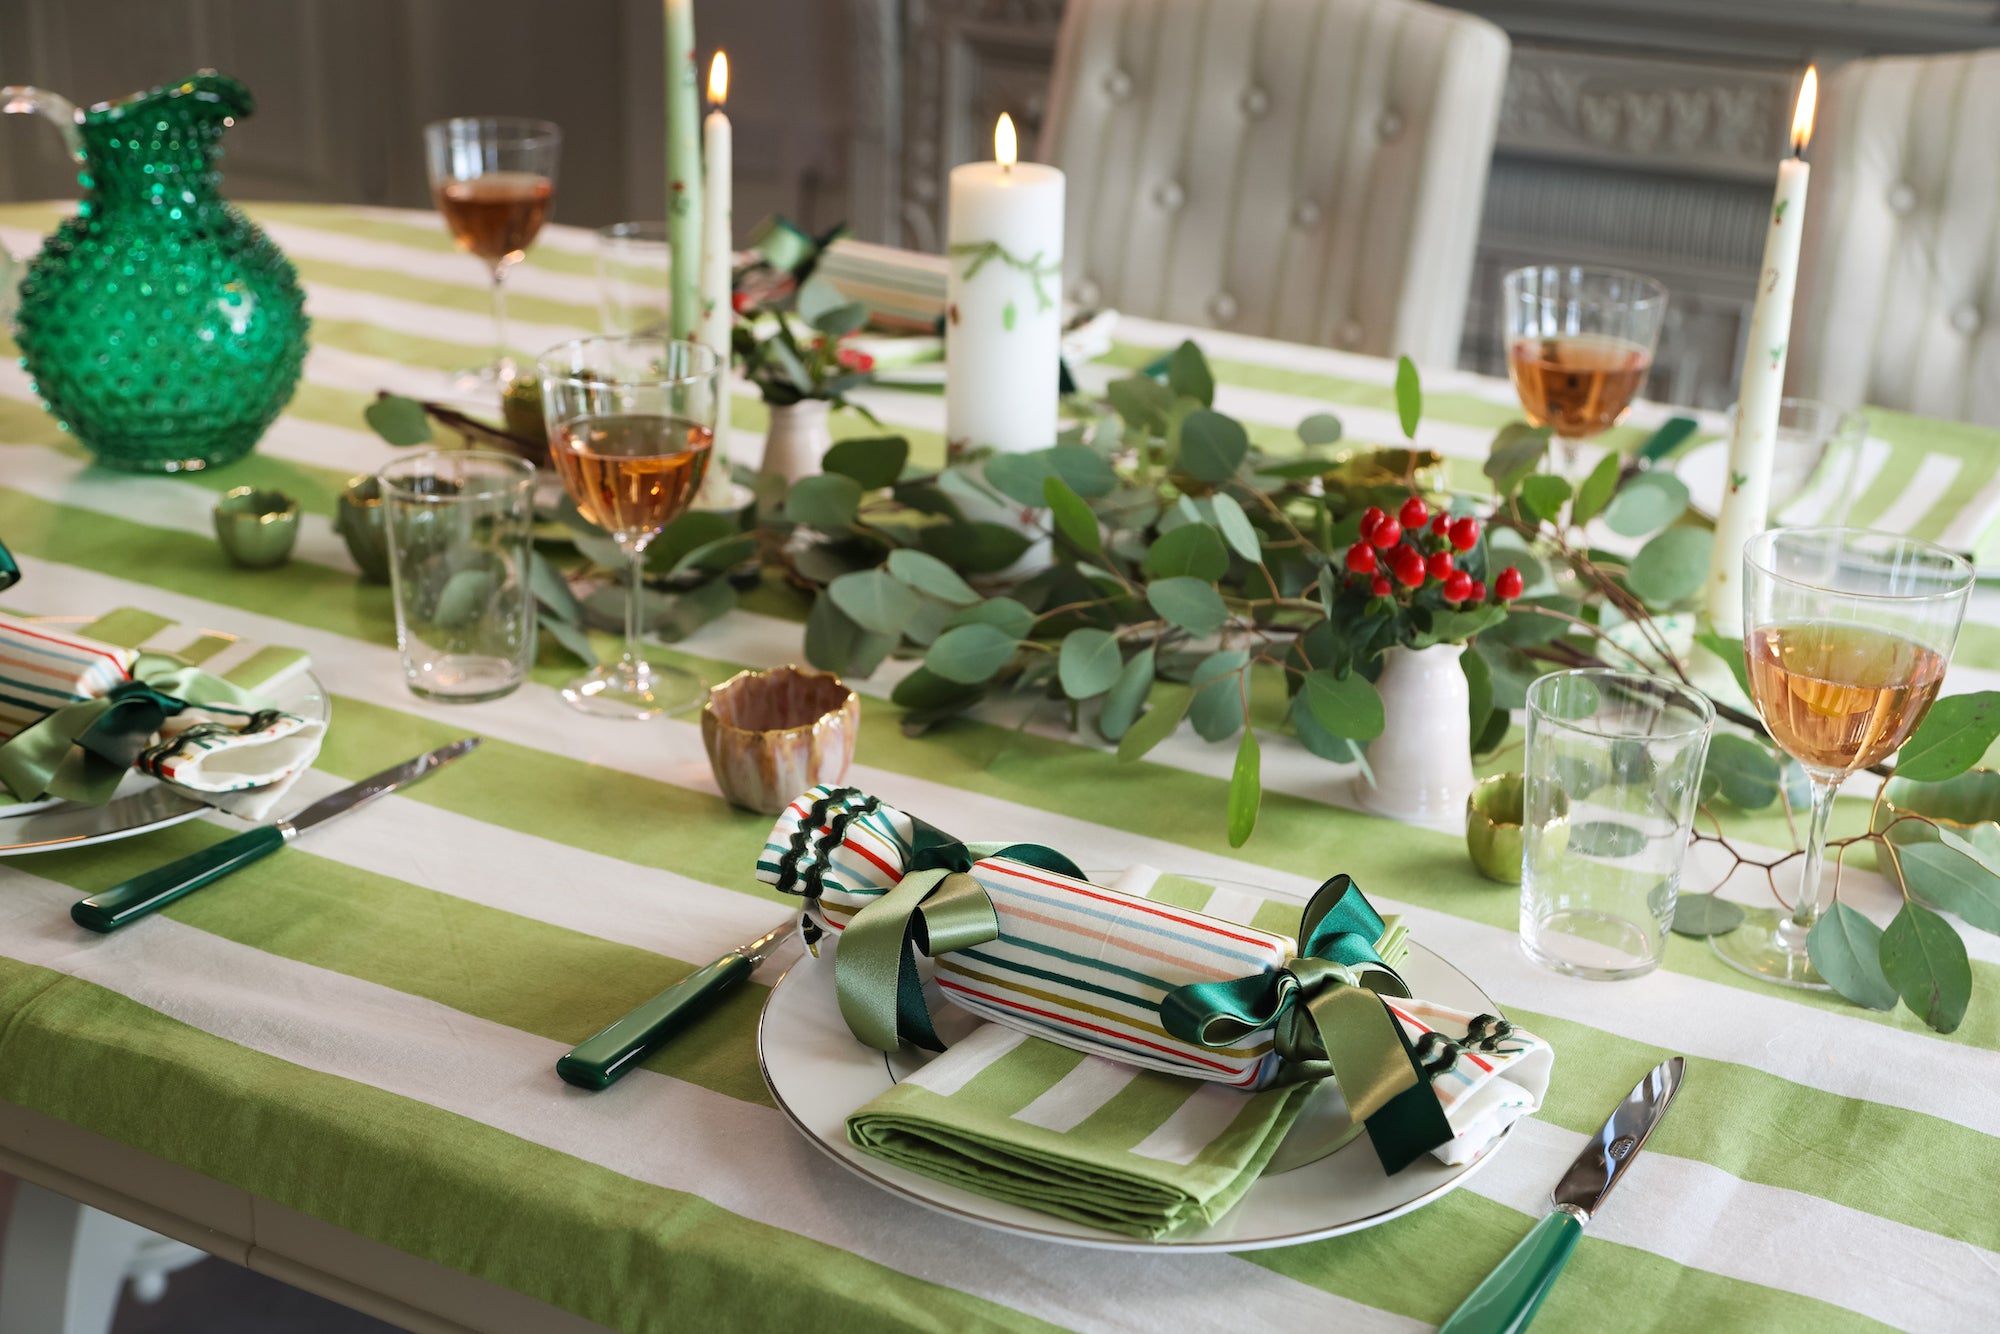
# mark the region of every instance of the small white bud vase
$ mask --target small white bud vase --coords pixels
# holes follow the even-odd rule
[[[807,398],[788,405],[772,405],[769,410],[770,420],[760,474],[781,476],[789,485],[820,472],[823,459],[832,444],[829,423],[829,401],[822,399]]]
[[[1354,797],[1364,809],[1402,821],[1448,831],[1463,830],[1467,799],[1473,787],[1468,688],[1460,662],[1465,645],[1439,644],[1423,649],[1392,647],[1383,652],[1383,669],[1375,684],[1384,708],[1384,730],[1365,748],[1369,774],[1358,775],[1354,782]]]

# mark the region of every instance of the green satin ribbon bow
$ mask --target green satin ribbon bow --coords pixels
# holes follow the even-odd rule
[[[134,665],[133,676],[102,696],[73,703],[52,712],[0,745],[0,780],[18,801],[36,801],[48,795],[93,806],[106,802],[166,720],[189,707],[215,704],[250,708],[251,696],[235,685],[161,654],[142,654]]]
[[[835,961],[836,993],[842,1016],[857,1039],[877,1050],[895,1051],[902,1041],[932,1051],[943,1051],[926,1003],[916,960],[985,943],[999,936],[998,919],[985,890],[969,872],[976,861],[996,855],[1080,879],[1083,873],[1064,855],[1037,843],[964,843],[913,817],[912,847],[898,884],[851,919],[842,935]]]
[[[1334,1076],[1354,1120],[1365,1122],[1386,1171],[1394,1172],[1453,1136],[1427,1076],[1380,995],[1409,997],[1407,985],[1374,949],[1386,925],[1347,875],[1337,875],[1323,884],[1308,903],[1300,928],[1300,954],[1281,969],[1226,981],[1185,985],[1165,994],[1160,1007],[1162,1025],[1175,1037],[1210,1048],[1235,1047],[1251,1034],[1272,1029],[1275,1051],[1286,1064],[1281,1079],[1287,1082]]]

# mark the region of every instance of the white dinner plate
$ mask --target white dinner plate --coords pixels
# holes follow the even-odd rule
[[[85,846],[148,832],[188,820],[208,809],[207,804],[152,777],[135,772],[127,773],[110,802],[98,807],[63,801],[41,802],[0,807],[0,858]],[[309,670],[289,678],[269,692],[273,706],[306,719],[326,723],[330,717],[330,701],[325,687]]]
[[[1327,1088],[1314,1093],[1264,1175],[1229,1213],[1207,1228],[1155,1241],[1141,1240],[965,1191],[863,1154],[846,1140],[846,1117],[928,1061],[930,1053],[910,1051],[886,1055],[855,1041],[839,1015],[831,959],[823,944],[821,958],[803,957],[772,988],[758,1026],[758,1051],[763,1077],[783,1112],[816,1147],[873,1184],[927,1208],[1012,1234],[1095,1248],[1132,1251],[1229,1252],[1288,1246],[1352,1232],[1399,1217],[1448,1193],[1507,1146],[1511,1128],[1475,1162],[1451,1168],[1426,1155],[1394,1176],[1385,1174],[1366,1135],[1354,1136],[1336,1093]],[[1402,974],[1419,997],[1476,1013],[1500,1013],[1496,1004],[1462,972],[1414,941]],[[946,1043],[962,1037],[982,1021],[953,1005],[939,1002],[932,990],[933,1016]]]

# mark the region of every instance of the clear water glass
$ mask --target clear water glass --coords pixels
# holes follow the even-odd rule
[[[1601,981],[1639,976],[1659,966],[1676,902],[1713,720],[1713,706],[1703,694],[1668,678],[1598,669],[1552,673],[1534,680],[1527,693],[1525,840],[1520,923],[1522,945],[1531,960],[1556,971]]]
[[[1790,397],[1782,398],[1774,446],[1768,520],[1771,524],[1840,526],[1844,523],[1860,489],[1857,484],[1868,422],[1859,412],[1816,399]],[[1733,436],[1737,406],[1730,406],[1723,443]]]
[[[395,461],[377,473],[384,513],[398,639],[407,685],[419,697],[469,703],[507,695],[522,683],[535,653],[536,629],[529,575],[535,468],[512,455],[442,449]]]
[[[596,231],[595,263],[601,331],[608,335],[640,335],[663,336],[669,323],[671,252],[665,222],[619,222]]]

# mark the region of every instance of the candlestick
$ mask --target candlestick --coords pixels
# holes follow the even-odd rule
[[[732,126],[723,109],[729,84],[727,55],[718,50],[712,62],[707,91],[713,108],[703,123],[705,184],[700,276],[701,342],[715,351],[722,367],[711,457],[696,506],[700,508],[728,508],[732,487],[730,476],[731,332],[733,327]]]
[[[698,271],[702,214],[701,206],[700,143],[692,0],[665,0],[667,215],[670,250],[669,295],[669,333],[675,339],[691,338],[698,324]]]
[[[1707,590],[1707,615],[1718,633],[1735,638],[1743,633],[1742,553],[1745,542],[1768,525],[1772,469],[1810,169],[1802,157],[1811,135],[1817,88],[1816,70],[1809,67],[1801,87],[1792,128],[1792,156],[1780,163],[1756,300],[1748,330],[1729,460],[1729,479],[1717,519]]]
[[[1053,446],[1057,432],[1065,176],[1045,164],[1017,163],[1012,118],[1002,115],[996,128],[996,161],[960,165],[949,174],[949,266],[946,316],[946,434],[952,448],[988,446],[1008,451],[1030,451]]]

